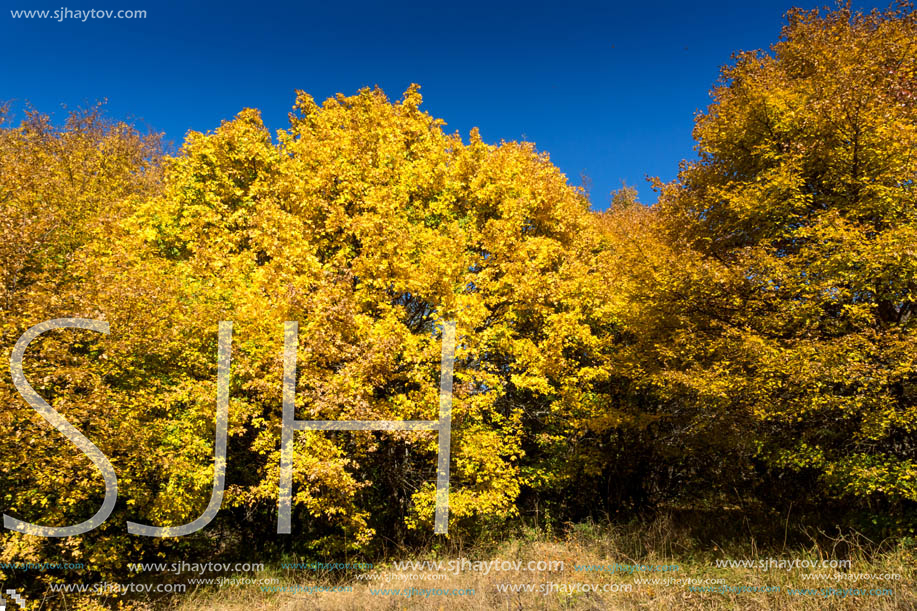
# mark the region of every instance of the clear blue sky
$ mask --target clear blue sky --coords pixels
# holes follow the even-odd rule
[[[154,3],[147,0],[90,1],[60,0],[58,5],[35,0],[10,0],[0,17],[0,98],[63,117],[61,103],[72,107],[107,98],[108,113],[163,132],[178,145],[188,129],[211,130],[246,106],[259,108],[272,131],[285,127],[296,89],[304,89],[318,99],[378,84],[394,99],[412,82],[421,83],[425,109],[465,136],[477,125],[486,141],[527,139],[548,153],[575,185],[584,173],[590,177],[593,208],[606,208],[610,191],[625,182],[638,188],[644,203],[656,200],[644,177],[674,178],[680,160],[694,156],[691,132],[694,114],[709,103],[708,91],[734,50],[764,48],[776,41],[790,0],[679,2],[427,2],[220,2],[208,7],[189,2]],[[144,9],[148,16],[141,20],[13,19],[8,9],[63,9]],[[806,9],[818,2],[799,2]]]

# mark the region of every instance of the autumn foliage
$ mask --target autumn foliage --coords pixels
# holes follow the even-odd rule
[[[26,357],[26,374],[37,391],[109,456],[119,476],[119,504],[105,525],[75,541],[2,534],[0,560],[77,560],[104,574],[123,572],[127,563],[199,547],[225,553],[256,549],[319,555],[431,539],[437,447],[435,432],[298,432],[295,439],[293,537],[276,536],[281,416],[283,322],[299,321],[297,418],[313,420],[422,420],[436,418],[441,321],[457,321],[449,536],[473,536],[534,516],[562,521],[633,512],[673,504],[783,512],[786,506],[899,534],[915,529],[917,438],[917,16],[905,9],[862,15],[843,9],[827,13],[793,11],[773,53],[743,53],[727,66],[694,130],[699,154],[648,208],[625,188],[607,212],[593,212],[586,196],[530,143],[486,144],[474,130],[466,141],[421,109],[419,86],[392,103],[378,88],[317,102],[299,91],[288,128],[272,135],[251,108],[209,133],[190,132],[178,153],[162,156],[158,141],[92,111],[73,113],[63,127],[36,113],[0,130],[0,342],[5,360],[22,331],[44,320],[66,316],[105,319],[111,335],[56,330],[35,343]],[[24,404],[6,373],[0,380],[0,487],[4,512],[38,524],[65,525],[82,521],[97,509],[105,487],[90,462]],[[216,520],[201,533],[180,539],[150,539],[126,534],[126,520],[162,526],[189,523],[207,507],[213,474],[217,323],[234,321],[226,499]]]

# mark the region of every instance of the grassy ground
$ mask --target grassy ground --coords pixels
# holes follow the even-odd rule
[[[297,610],[301,609],[348,610],[444,609],[450,611],[492,609],[520,610],[591,609],[690,610],[694,609],[787,610],[832,609],[917,610],[917,592],[915,588],[917,548],[913,541],[879,542],[852,535],[830,537],[822,533],[804,534],[792,543],[770,541],[764,548],[754,538],[729,536],[727,523],[712,522],[702,525],[706,532],[704,542],[697,539],[697,528],[682,526],[677,518],[667,517],[643,526],[617,526],[576,525],[559,537],[530,531],[504,543],[478,544],[474,548],[403,555],[395,560],[444,561],[459,559],[535,562],[563,561],[564,570],[489,570],[398,570],[390,563],[378,564],[369,572],[286,570],[273,569],[247,578],[277,580],[277,587],[345,587],[350,591],[318,592],[265,592],[260,585],[201,587],[169,601],[168,606],[183,611],[262,609]],[[800,560],[851,560],[850,568],[717,568],[716,560],[751,560],[763,563]],[[576,566],[615,565],[678,565],[678,571],[583,571]],[[474,589],[474,595],[392,594],[392,589]],[[718,588],[731,587],[727,592],[691,592],[690,585]],[[535,591],[512,592],[512,587],[530,585]],[[584,591],[575,584],[593,584],[599,591]],[[874,589],[891,590],[893,594],[877,595]],[[899,579],[879,579],[875,576],[899,575]],[[760,591],[735,591],[742,586]],[[638,583],[645,578],[659,583]],[[554,590],[543,594],[541,588]]]

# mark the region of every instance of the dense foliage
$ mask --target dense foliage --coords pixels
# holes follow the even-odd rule
[[[917,500],[917,293],[917,22],[913,13],[856,15],[840,10],[822,17],[818,12],[791,11],[785,35],[769,55],[744,53],[724,73],[712,106],[697,122],[695,134],[701,159],[684,167],[677,183],[663,189],[658,211],[671,242],[696,253],[686,273],[663,290],[662,305],[685,316],[681,334],[663,351],[665,376],[677,375],[680,396],[696,410],[716,410],[769,474],[796,474],[786,479],[770,481],[769,496],[790,494],[790,481],[802,485],[807,496],[856,499],[900,516],[901,504]]]
[[[157,140],[88,112],[75,114],[60,128],[38,113],[0,129],[0,345],[7,360],[17,337],[34,324],[60,316],[105,319],[112,334],[57,330],[36,341],[26,357],[26,374],[37,391],[109,456],[119,476],[119,505],[105,525],[75,541],[3,533],[0,560],[77,560],[106,575],[125,571],[125,564],[202,546],[216,553],[279,548],[312,554],[370,550],[387,542],[431,538],[437,441],[434,432],[299,432],[295,440],[293,536],[276,536],[284,320],[300,322],[297,418],[315,420],[422,420],[436,418],[441,321],[458,324],[453,421],[450,534],[461,538],[532,515],[571,521],[598,514],[627,514],[668,503],[844,509],[845,519],[882,518],[882,528],[913,533],[917,482],[917,200],[917,16],[905,9],[860,16],[843,9],[825,14],[794,11],[773,53],[743,53],[727,68],[695,130],[699,157],[661,190],[658,205],[645,208],[628,187],[615,194],[608,212],[591,212],[585,195],[530,143],[485,144],[475,131],[466,142],[424,111],[416,85],[392,103],[376,88],[318,103],[300,91],[288,128],[271,137],[256,110],[247,109],[211,133],[190,132],[177,155],[161,156]],[[93,514],[103,494],[102,480],[87,459],[22,402],[7,375],[0,379],[0,482],[4,512],[40,524],[71,525]],[[226,499],[213,524],[182,540],[128,536],[125,521],[166,526],[190,522],[207,507],[213,474],[217,323],[234,321]]]

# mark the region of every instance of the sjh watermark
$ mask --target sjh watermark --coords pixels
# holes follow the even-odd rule
[[[90,19],[145,19],[147,15],[147,10],[101,10],[97,9],[79,10],[73,10],[63,6],[58,10],[10,10],[13,19],[52,19],[58,22],[62,22],[66,20],[78,20],[84,22]]]
[[[264,572],[264,563],[239,562],[235,563],[216,563],[212,562],[202,563],[191,563],[182,561],[169,563],[127,563],[128,570],[136,572],[170,572],[174,574],[193,573],[200,575],[229,571],[236,572]]]
[[[145,583],[97,582],[92,584],[76,584],[72,583],[56,584],[50,584],[49,588],[51,592],[104,594],[155,593],[182,593],[187,591],[187,584],[158,583],[160,584]]]
[[[786,570],[812,568],[843,568],[850,569],[852,560],[847,559],[820,559],[816,558],[806,559],[794,558],[790,559],[762,558],[760,559],[726,560],[716,560],[714,565],[718,568],[744,568],[762,570]]]
[[[83,563],[71,563],[57,562],[53,563],[41,562],[36,563],[30,562],[0,562],[0,570],[33,571],[64,570],[76,570],[85,568]]]
[[[291,516],[293,441],[295,431],[312,430],[383,430],[438,431],[438,450],[434,532],[439,535],[448,533],[448,514],[453,374],[455,355],[456,326],[454,321],[443,321],[440,378],[439,419],[410,421],[304,421],[295,419],[294,409],[297,365],[298,322],[289,321],[284,324],[284,368],[282,402],[282,429],[277,534],[291,533]],[[3,526],[7,529],[42,537],[65,537],[85,534],[102,524],[114,509],[118,494],[117,476],[110,461],[95,445],[49,405],[30,385],[23,372],[23,359],[26,349],[34,339],[53,329],[77,328],[109,334],[109,325],[106,321],[78,318],[63,318],[43,322],[28,329],[17,341],[10,358],[10,368],[14,385],[26,402],[85,454],[102,474],[105,484],[105,499],[96,514],[80,524],[58,527],[36,525],[3,514]],[[201,516],[190,523],[178,526],[160,527],[127,522],[128,533],[156,537],[179,537],[197,532],[211,522],[220,509],[225,487],[226,453],[232,330],[232,321],[220,321],[218,333],[218,355],[216,429],[213,490],[207,507]]]
[[[529,561],[525,563],[520,560],[505,560],[473,561],[466,558],[460,558],[446,561],[394,561],[392,568],[397,571],[411,571],[424,570],[445,572],[457,575],[465,571],[481,573],[487,575],[492,571],[515,571],[564,572],[565,564],[563,560],[539,561]]]
[[[26,608],[26,600],[14,589],[4,589],[0,595],[0,611],[6,611],[7,607],[7,596],[15,604],[17,608],[24,609]]]

